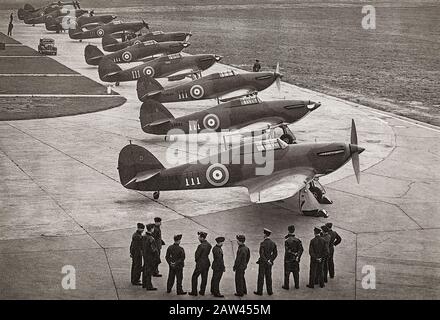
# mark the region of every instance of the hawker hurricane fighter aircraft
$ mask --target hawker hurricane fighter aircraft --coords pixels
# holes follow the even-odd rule
[[[179,32],[169,32],[165,33],[161,31],[156,31],[144,34],[123,42],[120,42],[115,38],[107,33],[102,39],[102,46],[105,51],[110,52],[114,52],[125,48],[132,45],[152,40],[159,42],[177,41],[181,41],[188,42],[189,38],[191,37],[191,33]]]
[[[126,63],[133,62],[157,55],[170,54],[178,53],[189,46],[191,44],[184,42],[166,42],[158,43],[154,41],[148,41],[148,42],[135,45],[126,48],[106,55],[95,46],[91,45],[86,45],[84,54],[87,64],[98,66],[103,59],[109,59],[116,63]]]
[[[274,72],[260,72],[238,73],[232,70],[208,75],[196,80],[176,86],[168,88],[163,88],[161,84],[152,78],[146,77],[139,79],[137,85],[137,94],[140,101],[145,101],[148,99],[153,99],[162,102],[172,102],[219,98],[228,94],[238,92],[242,95],[233,97],[224,97],[223,101],[234,99],[241,96],[252,94],[265,89],[276,82],[279,89],[282,75],[279,72],[279,64]]]
[[[147,76],[157,78],[168,77],[169,81],[181,80],[188,76],[195,77],[199,75],[203,71],[209,68],[216,62],[220,61],[222,57],[220,56],[209,54],[204,54],[187,56],[183,56],[179,53],[160,57],[129,69],[123,70],[114,62],[110,59],[102,59],[99,65],[98,70],[99,76],[102,81],[109,82],[115,82],[117,86],[121,82],[138,80],[140,77]],[[190,70],[185,73],[177,73],[186,70]]]
[[[69,29],[69,36],[71,39],[78,40],[82,41],[83,39],[102,38],[106,34],[114,34],[114,36],[121,37],[124,32],[136,32],[144,28],[148,29],[148,25],[145,21],[137,22],[131,22],[125,23],[121,21],[113,21],[107,24],[99,26],[90,30],[84,30],[79,27],[75,29]]]
[[[288,145],[280,139],[270,140],[259,140],[247,145],[243,144],[238,147],[229,149],[213,156],[193,162],[166,169],[150,152],[138,145],[130,144],[124,147],[120,152],[118,162],[118,169],[121,184],[126,188],[143,191],[154,191],[153,197],[157,200],[160,191],[175,190],[186,190],[242,186],[247,188],[252,202],[261,203],[276,201],[291,197],[304,188],[315,178],[331,173],[344,165],[351,158],[358,183],[360,178],[359,155],[365,149],[357,145],[357,137],[355,123],[352,119],[351,138],[351,143],[305,143]]]
[[[84,16],[84,15],[77,18],[70,16],[64,16],[55,18],[51,17],[48,17],[45,22],[46,30],[59,32],[65,30],[80,28],[84,28],[89,30],[110,22],[117,17],[114,15]]]
[[[257,130],[266,131],[278,127],[283,130],[283,135],[279,138],[290,145],[294,142],[295,137],[287,126],[288,124],[296,122],[304,117],[312,111],[320,107],[321,104],[312,101],[292,100],[261,101],[256,95],[252,97],[245,97],[227,102],[202,111],[197,112],[177,118],[172,115],[169,110],[160,103],[154,100],[147,100],[142,104],[140,112],[140,120],[142,130],[147,133],[159,135],[165,135],[169,134],[170,130],[179,130],[185,134],[200,133],[201,131],[208,132],[220,132],[226,130],[238,130],[239,133],[253,132]]]
[[[43,7],[35,9],[32,5],[28,4],[25,4],[23,8],[18,9],[18,17],[20,20],[24,20],[26,18],[34,18],[43,16],[49,14],[54,11],[57,10],[62,9],[64,6],[76,9],[80,9],[79,3],[73,2],[54,2],[44,7]]]
[[[79,17],[88,12],[87,10],[79,9],[73,9],[62,7],[64,8],[57,9],[47,14],[41,16],[35,17],[25,17],[24,19],[24,23],[27,24],[33,24],[31,25],[40,24],[44,24],[49,21],[53,21],[54,17],[56,19],[60,19],[60,21],[63,17],[67,17],[66,19]]]

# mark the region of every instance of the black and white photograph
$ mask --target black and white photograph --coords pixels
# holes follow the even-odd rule
[[[150,307],[156,302],[169,301],[164,315],[204,317],[272,315],[276,310],[271,303],[301,300],[440,300],[440,0],[64,0],[0,0],[0,300],[143,300]]]

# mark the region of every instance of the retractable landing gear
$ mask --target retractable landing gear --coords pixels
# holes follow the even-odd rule
[[[316,198],[314,194],[310,191],[309,186],[307,186],[300,191],[299,202],[300,209],[302,213],[306,216],[319,217],[328,218],[329,216],[325,209],[323,209],[321,205]]]
[[[160,193],[160,191],[155,191],[153,194],[153,199],[155,200],[159,199]]]
[[[280,138],[280,139],[288,144],[296,144],[296,138],[292,132],[287,126],[288,125],[283,125],[280,127],[283,131],[283,135]]]

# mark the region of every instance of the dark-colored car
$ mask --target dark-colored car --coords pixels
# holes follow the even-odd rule
[[[38,47],[38,51],[40,54],[49,55],[57,55],[57,46],[56,48],[54,39],[48,38],[41,38]]]

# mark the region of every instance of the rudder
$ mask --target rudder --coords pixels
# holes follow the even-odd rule
[[[170,119],[174,119],[174,117],[168,109],[164,105],[157,101],[151,99],[147,99],[142,105],[140,111],[140,116],[141,128],[144,129],[144,127],[155,122],[165,121]]]
[[[131,189],[136,189],[135,177],[140,173],[145,177],[142,181],[145,181],[165,168],[158,159],[146,149],[140,146],[132,144],[127,145],[120,151],[118,161],[118,170],[121,184],[125,187]]]
[[[110,35],[109,34],[105,34],[102,38],[102,46],[105,52],[106,51],[113,52],[118,50],[117,46],[118,48],[119,41]]]
[[[99,76],[101,80],[101,81],[105,81],[112,82],[110,79],[106,79],[107,77],[111,77],[113,75],[123,70],[115,63],[110,59],[106,58],[103,58],[99,64],[98,69]]]
[[[146,76],[147,77],[142,77],[138,79],[137,84],[137,94],[140,101],[145,101],[150,97],[151,97],[160,93],[163,89],[162,85],[156,80],[150,77]]]
[[[97,48],[96,46],[88,44],[85,48],[84,54],[85,58],[87,64],[92,65],[99,65],[99,64],[102,59],[104,55],[102,51]]]

